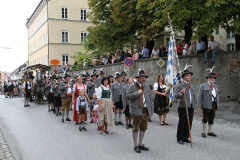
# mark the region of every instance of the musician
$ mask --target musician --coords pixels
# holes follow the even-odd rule
[[[105,78],[105,73],[102,71],[100,71],[100,76],[97,80],[97,86],[98,88],[101,84],[101,81],[104,76]]]
[[[210,70],[211,72],[206,76],[207,82],[200,85],[198,95],[198,103],[197,101],[198,109],[201,110],[201,108],[203,113],[202,126],[203,130],[202,135],[203,138],[206,138],[206,132],[205,133],[206,127],[207,122],[208,124],[208,133],[207,135],[210,136],[217,137],[217,135],[213,132],[212,131],[211,132],[213,123],[214,123],[215,113],[219,108],[219,88],[215,83],[216,77],[217,79],[217,74],[212,72],[212,70]]]
[[[115,123],[116,127],[119,123],[119,125],[123,125],[123,123],[121,121],[122,112],[123,108],[122,95],[122,90],[124,86],[124,84],[122,82],[122,75],[118,72],[116,72],[115,75],[116,82],[115,82],[111,85],[112,101],[112,102],[115,107],[114,114]]]
[[[60,108],[61,105],[62,107],[61,95],[61,91],[59,91],[59,85],[62,80],[62,77],[58,76],[56,77],[57,81],[58,82],[54,82],[53,87],[54,96],[54,100],[55,110],[56,116],[61,115]]]
[[[185,143],[183,142],[190,143],[189,136],[189,132],[187,118],[186,110],[185,106],[184,93],[186,97],[186,103],[188,111],[190,125],[190,129],[191,129],[194,112],[195,107],[196,109],[195,102],[195,91],[194,86],[190,83],[191,81],[191,77],[194,74],[186,69],[182,72],[182,77],[184,81],[176,87],[176,91],[175,98],[178,99],[178,114],[179,118],[177,134],[177,141],[178,143],[183,145]]]
[[[84,80],[83,79],[83,84],[87,85],[88,82],[90,78],[90,76],[88,72],[86,72]]]
[[[54,99],[53,86],[54,86],[53,81],[53,76],[50,76],[50,77],[46,83],[45,84],[45,88],[47,97],[48,105],[48,112],[54,111],[53,112],[55,113],[54,103]]]
[[[70,82],[70,78],[71,76],[67,74],[65,74],[64,78],[65,80],[60,82],[59,87],[59,91],[61,91],[62,108],[61,111],[62,109],[62,118],[61,122],[63,123],[64,121],[65,109],[66,111],[66,121],[71,121],[71,119],[69,117],[69,112],[72,99],[72,83]]]
[[[29,75],[28,77],[27,75],[26,80],[23,84],[23,90],[25,97],[25,102],[24,107],[30,106],[29,103],[32,91],[33,91],[32,86],[32,84],[29,80]]]
[[[130,100],[129,103],[129,110],[133,120],[133,129],[132,129],[134,145],[134,151],[137,153],[141,153],[141,150],[149,151],[149,147],[146,147],[142,144],[145,132],[147,129],[148,124],[148,120],[149,116],[151,118],[153,114],[153,106],[151,100],[151,91],[149,86],[144,83],[148,77],[143,69],[139,69],[137,77],[137,82],[134,83],[130,85],[127,91],[126,97]],[[139,134],[139,143],[137,143],[138,137]],[[140,129],[140,133],[138,133],[139,131]]]

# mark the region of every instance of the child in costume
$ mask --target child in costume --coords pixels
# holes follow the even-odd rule
[[[88,111],[88,102],[85,96],[84,95],[84,90],[80,90],[79,93],[79,97],[77,99],[76,109],[77,113],[79,116],[79,131],[83,131],[81,130],[87,131],[87,130],[84,125],[85,121],[85,115]]]

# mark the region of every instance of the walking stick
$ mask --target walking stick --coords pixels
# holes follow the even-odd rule
[[[188,125],[189,133],[191,145],[191,149],[193,147],[192,144],[192,139],[190,125],[189,118],[187,106],[186,100],[186,96],[184,92],[184,96],[185,106],[186,112]]]

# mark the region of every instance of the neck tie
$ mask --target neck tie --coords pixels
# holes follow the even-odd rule
[[[190,83],[187,83],[187,88],[189,91],[190,87]]]
[[[213,91],[213,84],[211,82],[210,87]]]
[[[141,88],[144,94],[144,85],[142,85]]]

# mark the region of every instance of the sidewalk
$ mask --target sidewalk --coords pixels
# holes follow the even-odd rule
[[[15,159],[10,150],[8,145],[5,140],[0,130],[0,160],[15,160]]]

